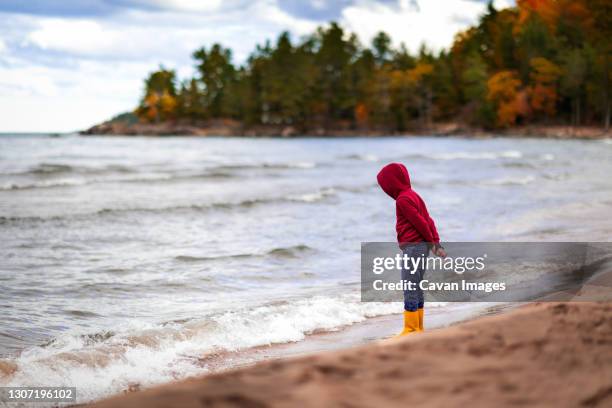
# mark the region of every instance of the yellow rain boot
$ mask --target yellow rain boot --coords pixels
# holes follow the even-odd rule
[[[411,333],[419,331],[419,311],[410,312],[412,311],[404,311],[404,327],[403,331],[396,336],[397,337],[403,336]]]
[[[419,308],[417,312],[418,312],[419,320],[419,330],[417,331],[424,331],[424,308]]]

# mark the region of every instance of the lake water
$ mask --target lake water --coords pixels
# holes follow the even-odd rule
[[[376,172],[385,164],[395,160],[407,165],[415,188],[426,200],[444,241],[490,240],[609,241],[612,236],[612,145],[609,140],[591,141],[523,139],[412,138],[272,139],[4,136],[0,137],[0,361],[17,364],[18,370],[12,377],[0,377],[0,385],[75,385],[84,401],[123,390],[131,384],[153,384],[207,371],[201,356],[267,344],[298,341],[312,331],[333,330],[373,316],[401,312],[401,304],[359,303],[359,255],[361,241],[394,241],[394,203],[376,186]]]

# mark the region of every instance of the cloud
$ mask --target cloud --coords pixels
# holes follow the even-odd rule
[[[342,11],[347,7],[358,4],[360,0],[311,0],[307,1],[301,0],[282,0],[278,2],[278,7],[285,12],[293,16],[323,23],[338,19],[342,16]],[[379,0],[379,2],[392,6],[398,0]]]
[[[482,2],[471,0],[429,0],[425,1],[401,0],[394,4],[387,4],[376,1],[364,0],[343,9],[340,21],[350,30],[357,32],[362,40],[368,43],[380,31],[385,31],[390,35],[395,45],[404,42],[412,52],[416,52],[423,43],[437,51],[451,44],[455,34],[469,25],[474,23],[485,8]]]
[[[475,21],[487,4],[472,0],[275,0],[45,0],[5,0],[0,3],[0,106],[3,113],[0,131],[63,131],[84,128],[122,111],[132,109],[141,95],[143,78],[160,64],[176,70],[182,78],[193,74],[191,54],[195,49],[218,42],[232,49],[235,63],[244,63],[257,44],[276,39],[281,31],[288,30],[295,39],[314,31],[318,25],[336,19],[347,29],[355,31],[366,44],[380,30],[388,31],[396,45],[403,41],[414,51],[424,41],[436,48],[447,47],[456,31]]]
[[[199,2],[175,0],[159,2],[153,11],[140,7],[127,8],[109,18],[92,15],[71,15],[67,18],[57,16],[55,11],[43,16],[40,9],[35,13],[0,13],[0,18],[7,22],[0,30],[0,108],[3,112],[0,131],[68,131],[87,127],[123,111],[133,109],[141,95],[143,78],[160,64],[175,69],[182,78],[193,74],[191,54],[197,48],[219,42],[232,49],[235,61],[242,64],[254,49],[256,44],[277,36],[280,31],[287,30],[298,36],[311,32],[317,27],[315,22],[293,16],[277,7],[275,1],[268,0],[245,3],[240,1],[217,3],[217,7],[224,7],[224,13],[211,12],[211,3],[204,9]]]
[[[57,19],[46,19],[41,22],[40,27],[28,35],[27,40],[43,49],[53,49],[78,54],[86,54],[92,52],[98,53],[100,49],[110,48],[116,43],[118,39],[115,33],[103,29],[101,25],[97,22],[84,20],[80,21]]]
[[[48,53],[62,54],[66,57],[91,58],[109,60],[155,60],[181,64],[189,61],[192,51],[201,46],[219,42],[233,49],[239,62],[243,62],[258,42],[262,43],[267,39],[276,37],[281,30],[288,30],[297,35],[309,33],[317,27],[315,22],[297,18],[276,7],[273,1],[259,1],[250,3],[246,8],[233,8],[224,3],[226,10],[222,13],[200,12],[186,15],[182,12],[191,7],[201,10],[201,2],[181,0],[164,1],[158,0],[159,6],[172,7],[176,11],[152,12],[138,9],[127,11],[111,19],[98,19],[90,17],[67,18],[51,17],[38,17],[34,19],[34,27],[15,43],[17,49],[37,48],[41,54]],[[209,8],[214,6],[207,2]]]
[[[86,128],[92,124],[106,119],[121,111],[132,110],[142,91],[141,77],[154,67],[148,65],[131,62],[113,64],[112,69],[106,64],[102,64],[96,61],[79,61],[74,67],[21,65],[12,67],[0,66],[0,106],[2,110],[2,131],[71,131]]]

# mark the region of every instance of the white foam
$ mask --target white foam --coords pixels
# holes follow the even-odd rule
[[[490,180],[484,182],[483,184],[488,185],[494,185],[498,186],[509,185],[526,185],[531,183],[536,180],[536,177],[532,175],[528,175],[524,177],[509,177]]]
[[[316,163],[312,162],[295,162],[297,163],[292,163],[287,166],[289,167],[307,169],[308,169],[316,167]]]
[[[18,365],[18,370],[12,377],[0,379],[1,386],[76,386],[78,390],[78,403],[86,402],[123,391],[133,383],[145,387],[207,372],[207,367],[201,363],[200,358],[214,352],[239,350],[256,346],[297,341],[303,340],[307,334],[317,330],[335,330],[341,327],[363,321],[369,317],[395,313],[402,309],[397,303],[361,303],[357,294],[334,297],[319,296],[289,303],[277,304],[230,312],[184,323],[160,326],[136,323],[118,329],[115,335],[101,341],[93,342],[86,337],[73,333],[65,335],[48,345],[27,349],[13,361]],[[431,303],[429,307],[441,307],[446,303]]]
[[[512,150],[500,152],[461,152],[443,153],[430,156],[435,159],[442,160],[455,160],[459,159],[466,160],[496,160],[502,158],[511,158],[515,159],[524,157],[520,151]]]
[[[325,198],[335,194],[335,190],[332,188],[327,188],[313,193],[309,193],[298,195],[294,195],[290,197],[290,200],[295,201],[299,201],[311,203],[312,202],[316,202],[325,199]]]
[[[549,161],[553,161],[555,158],[556,157],[552,154],[543,154],[540,156],[542,160]]]
[[[0,186],[0,190],[12,190],[29,189],[42,188],[65,187],[73,187],[99,183],[130,182],[166,181],[171,180],[172,176],[170,175],[158,174],[144,174],[135,176],[131,175],[88,178],[60,178],[56,179],[22,183],[17,182],[4,184]]]

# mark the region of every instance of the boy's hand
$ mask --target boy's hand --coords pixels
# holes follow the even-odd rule
[[[442,258],[444,258],[448,255],[447,254],[442,246],[438,244],[437,244],[434,246],[433,253],[436,255]]]

